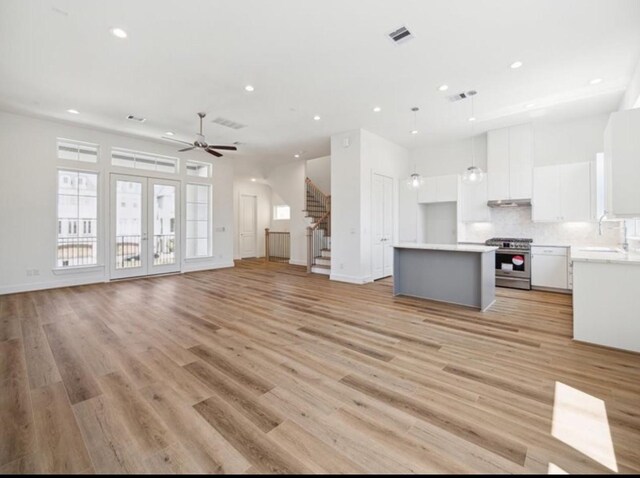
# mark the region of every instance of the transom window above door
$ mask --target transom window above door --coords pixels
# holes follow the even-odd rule
[[[177,174],[179,170],[179,162],[178,158],[159,155],[151,153],[140,152],[118,148],[112,148],[111,160],[112,166],[116,166],[164,173]]]

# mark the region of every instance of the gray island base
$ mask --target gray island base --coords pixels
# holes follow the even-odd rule
[[[496,247],[467,245],[443,244],[401,243],[394,245],[394,295],[402,295],[473,307],[485,311],[491,307],[495,301],[495,255]]]

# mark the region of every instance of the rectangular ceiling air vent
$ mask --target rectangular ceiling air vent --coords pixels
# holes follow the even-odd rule
[[[218,117],[211,121],[213,123],[230,128],[237,130],[246,127],[246,125],[238,123],[228,119],[220,117]]]
[[[471,97],[477,94],[477,90],[470,90],[468,91],[459,93],[448,97],[451,102],[454,102],[466,99]]]
[[[403,26],[388,34],[389,38],[396,44],[400,44],[405,42],[413,38],[414,38],[410,31],[404,26]]]
[[[135,121],[140,123],[144,123],[146,120],[146,118],[140,117],[133,115],[128,115],[127,118],[128,120]]]

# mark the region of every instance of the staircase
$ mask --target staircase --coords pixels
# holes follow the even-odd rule
[[[331,267],[331,205],[330,196],[326,195],[307,177],[305,181],[306,186],[305,217],[309,218],[311,225],[307,227],[307,272],[329,275]]]

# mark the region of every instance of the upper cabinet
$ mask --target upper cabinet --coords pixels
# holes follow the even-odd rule
[[[594,219],[594,194],[593,165],[588,162],[582,162],[539,167],[534,168],[533,181],[532,220],[540,222],[582,221],[590,221]]]
[[[425,177],[425,181],[418,193],[418,203],[454,202],[458,200],[458,175],[442,175],[444,176]]]
[[[640,109],[633,109],[613,113],[610,117],[605,133],[605,143],[606,209],[614,216],[631,218],[640,216]]]
[[[466,184],[460,180],[459,189],[459,214],[460,222],[487,222],[491,220],[491,211],[487,204],[487,180],[477,184]]]
[[[489,131],[487,137],[488,200],[529,199],[532,195],[533,153],[533,130],[531,124],[526,124]]]

